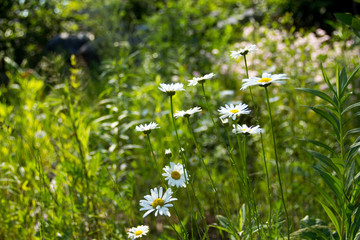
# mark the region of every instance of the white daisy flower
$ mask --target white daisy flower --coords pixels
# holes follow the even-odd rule
[[[186,187],[186,184],[189,177],[187,173],[184,169],[182,164],[176,164],[172,162],[170,162],[170,166],[171,167],[167,166],[162,169],[166,172],[162,174],[168,182],[170,186],[182,187]]]
[[[174,95],[176,91],[184,91],[186,90],[182,87],[185,86],[181,83],[174,83],[168,84],[160,83],[160,87],[159,88],[161,91],[166,93],[171,96],[172,95]]]
[[[169,157],[173,156],[172,155],[171,149],[169,148],[170,149],[165,149],[165,155]]]
[[[239,124],[233,124],[233,128],[232,132],[235,134],[241,134],[241,133],[246,135],[250,134],[254,134],[263,133],[264,131],[265,130],[261,129],[259,125],[255,126],[248,127],[246,124],[241,125]]]
[[[39,138],[40,139],[45,137],[46,136],[46,132],[45,132],[41,130],[37,131],[35,134],[35,138]]]
[[[145,225],[140,225],[136,227],[134,227],[128,230],[128,237],[133,240],[137,238],[139,238],[146,235],[149,231],[149,227]]]
[[[190,158],[189,161],[192,166],[198,165],[197,164],[199,159],[195,156],[194,156]]]
[[[243,90],[250,86],[258,85],[264,87],[270,86],[269,85],[274,82],[283,83],[285,82],[283,81],[278,81],[281,80],[285,80],[290,78],[285,74],[276,74],[272,75],[269,73],[264,72],[261,78],[257,77],[253,77],[246,79],[244,79],[242,80],[243,84],[241,88],[241,90]]]
[[[248,53],[257,51],[257,46],[255,45],[249,45],[242,49],[240,49],[237,51],[231,51],[231,55],[230,56],[235,59],[241,58],[240,57],[248,54]]]
[[[157,214],[171,216],[168,208],[173,206],[170,202],[177,200],[177,198],[172,198],[172,192],[171,188],[168,188],[164,194],[163,196],[163,189],[161,186],[159,189],[155,188],[150,190],[151,194],[152,195],[148,195],[144,196],[145,200],[140,200],[140,207],[141,205],[140,211],[148,211],[143,215],[143,219],[144,218],[149,214],[154,211],[155,211],[155,216],[159,215]]]
[[[139,126],[136,126],[135,130],[138,131],[145,133],[143,134],[148,134],[152,131],[151,130],[159,128],[157,123],[153,122],[148,123],[150,124],[143,124],[145,125],[140,124]]]
[[[231,118],[234,120],[239,116],[242,114],[248,114],[252,111],[248,110],[248,105],[246,104],[241,103],[237,105],[232,104],[228,105],[226,103],[225,107],[221,106],[218,110],[221,116],[220,117],[221,119],[226,118]]]
[[[194,86],[205,81],[205,80],[213,78],[216,74],[212,73],[208,74],[207,74],[201,77],[195,77],[191,80],[188,80],[189,84],[188,82],[188,86]]]
[[[226,118],[221,118],[220,116],[220,119],[223,125],[228,125],[229,124],[229,120]]]
[[[175,118],[184,117],[189,117],[194,114],[198,112],[200,112],[203,110],[199,107],[195,107],[185,111],[181,110],[182,111],[177,111],[174,115]]]

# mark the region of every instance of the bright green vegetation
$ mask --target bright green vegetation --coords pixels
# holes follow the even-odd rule
[[[165,3],[158,1],[89,1],[8,1],[6,31],[1,30],[0,65],[10,80],[9,86],[0,86],[0,239],[128,239],[128,229],[140,225],[149,225],[150,231],[141,239],[289,239],[326,239],[347,240],[360,239],[360,155],[359,100],[360,92],[358,20],[354,16],[338,14],[339,21],[328,19],[333,31],[327,32],[315,26],[302,28],[297,24],[300,5],[294,13],[285,12],[291,4],[284,0],[265,1],[257,4],[246,1],[206,1],[170,0]],[[60,55],[42,56],[42,45],[61,30],[72,33],[88,31],[94,34],[102,63],[96,71],[89,70],[79,59],[71,58],[74,68]],[[188,172],[186,188],[171,187],[174,206],[168,207],[171,216],[150,214],[144,218],[139,202],[155,188],[164,187],[164,193],[169,186],[162,175],[170,162],[181,163]],[[243,78],[261,77],[263,72],[286,74],[288,78],[281,84],[275,82],[265,87],[254,86],[241,90]],[[246,103],[251,114],[243,114],[226,124],[221,123],[218,109],[226,104]],[[250,135],[234,134],[232,124],[260,125],[264,132]],[[160,83],[183,83],[185,91],[178,91],[173,95],[158,90]],[[238,59],[230,58],[230,52],[256,43],[258,50]],[[189,118],[172,116],[178,110],[187,110],[197,106],[203,109]],[[188,80],[213,72],[217,75],[194,86],[188,86]],[[135,130],[136,126],[156,122],[160,128],[144,133]],[[159,197],[151,203],[153,207],[164,207],[167,203]],[[178,169],[169,175],[177,181],[183,173]],[[171,148],[171,156],[164,153]]]

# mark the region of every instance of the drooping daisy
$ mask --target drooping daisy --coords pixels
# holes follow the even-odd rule
[[[165,155],[170,158],[171,158],[172,154],[170,147],[169,149],[166,149],[165,151]]]
[[[261,78],[257,77],[253,77],[246,79],[244,79],[242,80],[243,84],[241,88],[241,90],[243,90],[250,86],[258,85],[263,87],[267,87],[268,86],[273,82],[284,83],[284,81],[278,81],[281,80],[285,80],[290,78],[285,74],[275,74],[273,75],[269,73],[264,72]]]
[[[231,51],[231,55],[230,56],[235,59],[241,58],[240,57],[248,54],[248,53],[257,51],[257,46],[255,45],[249,45],[242,49],[240,49],[237,51]]]
[[[246,124],[241,125],[239,124],[233,124],[233,128],[232,132],[236,134],[241,134],[241,133],[246,135],[250,134],[254,134],[263,133],[264,131],[265,130],[261,129],[259,125],[255,126],[248,127]]]
[[[242,114],[248,114],[252,111],[248,110],[248,105],[246,104],[241,103],[237,105],[232,104],[228,105],[226,103],[225,107],[221,106],[218,110],[221,116],[220,117],[221,119],[226,118],[231,118],[234,120],[239,116]]]
[[[220,119],[223,125],[228,125],[229,124],[229,120],[226,118],[221,118],[220,116]]]
[[[181,110],[182,111],[177,111],[174,115],[175,118],[184,117],[189,117],[193,115],[195,113],[200,112],[203,110],[199,107],[195,107],[185,111]]]
[[[144,218],[152,212],[155,211],[155,216],[159,215],[157,214],[171,216],[168,208],[173,206],[170,202],[177,200],[177,198],[172,198],[172,192],[171,188],[168,188],[164,194],[163,196],[163,189],[161,186],[159,189],[155,188],[150,190],[151,194],[152,195],[148,195],[144,196],[145,200],[140,200],[140,207],[141,205],[140,211],[148,211],[143,215],[143,219]]]
[[[143,124],[145,125],[140,124],[139,126],[136,126],[135,130],[138,131],[140,131],[144,133],[144,134],[148,134],[152,131],[151,130],[159,128],[157,123],[153,122],[148,123],[150,124]]]
[[[182,187],[186,187],[187,179],[188,181],[188,175],[182,164],[176,164],[172,162],[170,162],[170,167],[168,166],[166,166],[162,169],[166,172],[162,174],[168,182],[170,186]]]
[[[185,86],[181,83],[174,83],[168,84],[160,83],[160,87],[159,88],[161,91],[166,93],[171,96],[174,95],[175,95],[176,90],[177,91],[184,91],[186,90],[182,87]]]
[[[136,227],[134,227],[128,230],[128,237],[133,240],[137,238],[139,238],[146,235],[149,231],[149,227],[145,225],[140,225]]]
[[[205,80],[213,78],[216,74],[212,73],[208,74],[207,74],[201,77],[195,77],[191,80],[188,80],[189,84],[188,82],[188,86],[194,86],[205,81]]]

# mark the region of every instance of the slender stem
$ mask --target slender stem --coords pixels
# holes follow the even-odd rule
[[[174,226],[173,227],[173,223],[172,225],[170,221],[166,216],[165,218],[170,226],[180,239],[184,239],[176,230]]]
[[[203,213],[202,212],[202,208],[196,196],[193,185],[191,180],[188,180],[186,175],[184,175],[185,179],[187,193],[188,197],[191,207],[191,220],[193,217],[193,210],[192,212],[193,206],[192,201],[189,193],[189,189],[188,187],[190,184],[190,188],[192,191],[192,193],[194,196],[196,204],[197,204],[198,210],[203,221],[205,226],[205,233],[208,238],[208,227]],[[174,95],[169,95],[170,100],[171,112],[171,116],[173,125],[176,135],[177,142],[182,156],[182,163],[185,168],[185,169],[189,169],[187,166],[187,160],[186,156],[182,150],[182,148],[178,134],[175,122],[174,114],[172,96]],[[197,228],[198,228],[198,224],[195,224]]]
[[[272,225],[271,227],[272,221],[272,210],[271,193],[269,176],[266,158],[264,145],[263,140],[263,136],[261,132],[260,133],[261,146],[262,150],[263,160],[266,176],[267,184],[267,189],[269,208],[269,218],[268,216],[269,231],[271,234]],[[254,106],[254,110],[256,117],[256,121],[259,122],[259,115],[258,110],[255,104],[254,98],[252,93],[252,89],[250,86],[249,89],[253,106]],[[247,64],[246,55],[243,55],[247,78],[249,78],[248,68]]]
[[[248,69],[246,57],[246,55],[243,55],[244,61],[246,72],[246,77],[249,78]]]
[[[274,149],[275,155],[275,159],[277,172],[280,189],[281,194],[282,202],[286,216],[287,226],[287,234],[289,240],[290,238],[290,225],[288,213],[285,201],[282,184],[279,166],[279,163],[277,151],[277,147],[274,129],[273,119],[272,116],[270,103],[268,90],[266,86],[265,88],[266,96],[268,112],[269,114],[271,125],[272,134]]]
[[[344,203],[342,207],[341,226],[340,233],[340,240],[342,240],[344,237],[345,225],[345,221],[347,205],[345,197],[346,197],[346,193],[345,188],[346,188],[345,183],[346,185],[346,171],[344,171],[342,178],[342,186],[344,190],[344,193],[342,199],[343,203]],[[338,109],[337,109],[340,116],[339,123],[340,131],[339,133],[340,137],[339,141],[340,147],[340,155],[341,163],[344,163],[344,142],[343,123],[343,117],[342,113],[341,102],[339,102],[338,107]],[[339,97],[338,97],[339,99],[341,98]],[[346,239],[346,234],[345,237]]]
[[[252,207],[250,203],[249,189],[247,188],[249,187],[247,183],[245,159],[244,158],[244,151],[241,139],[239,134],[237,134],[237,139],[239,150],[240,155],[241,171],[242,177],[241,175],[242,182],[245,192],[246,205],[248,209],[249,214],[245,215],[248,216],[248,222],[250,230],[250,239],[253,239],[252,218],[253,214],[252,213]]]
[[[250,199],[252,202],[255,214],[254,213],[256,223],[259,231],[266,236],[263,231],[264,230],[260,229],[259,216],[255,199],[254,192],[252,189],[252,186],[247,168],[247,162],[246,151],[247,137],[248,136],[244,135],[243,145],[243,154],[245,173],[246,178],[247,182],[247,188],[249,192]]]
[[[211,176],[211,174],[207,166],[204,161],[202,154],[202,150],[200,145],[198,144],[194,133],[190,123],[189,117],[186,117],[188,125],[188,127],[192,136],[193,140],[197,150],[198,150],[199,156],[200,159],[207,173],[211,183],[213,190],[215,194],[217,193],[217,189],[216,188],[213,180]]]

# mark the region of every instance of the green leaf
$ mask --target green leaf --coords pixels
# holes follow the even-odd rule
[[[352,223],[350,227],[350,235],[351,233],[350,239],[354,239],[354,238],[359,231],[360,225],[360,207],[358,207],[353,215],[353,219]]]
[[[321,202],[319,202],[322,206],[325,211],[335,227],[338,233],[340,234],[340,226],[338,221],[336,217],[332,211],[332,210],[327,207],[326,205]]]
[[[340,181],[337,178],[326,172],[317,167],[314,167],[314,168],[320,175],[325,182],[335,194],[340,203],[340,205],[343,203],[342,198],[344,197],[344,193],[342,189],[342,185]]]
[[[360,63],[350,76],[347,80],[344,86],[344,91],[347,87],[351,82],[356,74],[359,70],[360,68]]]
[[[360,132],[360,128],[354,128],[356,129],[352,129],[346,132],[344,136],[344,139],[347,135],[351,134],[358,133]]]
[[[313,156],[319,160],[324,164],[329,167],[339,175],[340,175],[340,172],[336,165],[333,163],[331,159],[324,155],[315,151],[309,150],[306,151],[308,152]]]
[[[340,96],[338,96],[341,101],[344,92],[346,88],[346,86],[345,85],[348,79],[347,78],[346,70],[345,67],[343,67],[340,73],[339,79],[340,83]]]
[[[360,147],[360,137],[358,137],[352,145],[351,145],[346,157],[344,168],[345,167],[346,169],[351,162],[353,158],[357,153],[357,152]]]
[[[356,102],[358,103],[355,103],[349,106],[342,111],[342,115],[343,114],[352,109],[358,107],[360,107],[360,102]]]
[[[321,188],[317,188],[317,191],[319,191],[326,203],[330,206],[337,215],[340,215],[339,210],[338,212],[339,208],[337,206],[335,201]]]
[[[299,141],[308,142],[320,147],[326,150],[327,150],[333,154],[336,154],[336,152],[330,147],[322,142],[316,141],[317,140],[303,139],[299,139]]]
[[[336,96],[337,96],[336,91],[335,92],[334,88],[330,82],[324,69],[321,63],[321,68],[324,79],[329,88],[334,94]]]
[[[305,106],[308,108],[312,110],[316,113],[323,117],[326,120],[332,125],[336,133],[338,138],[339,138],[339,124],[338,120],[333,118],[329,113],[325,111],[315,107]]]
[[[347,13],[336,13],[334,14],[337,19],[341,22],[349,26],[351,26],[353,17],[351,14]]]
[[[336,105],[332,99],[331,98],[331,97],[324,93],[320,91],[314,89],[302,88],[297,88],[297,90],[298,90],[310,93],[314,95],[319,97],[329,103],[335,107],[336,107]]]

